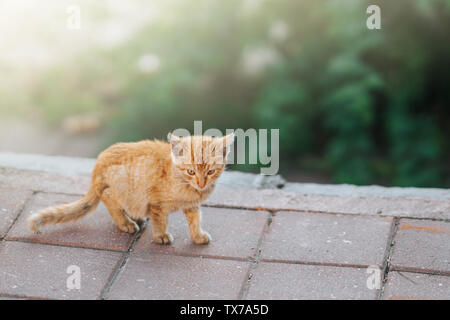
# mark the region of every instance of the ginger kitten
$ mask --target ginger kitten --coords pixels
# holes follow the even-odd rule
[[[168,138],[169,142],[146,140],[134,143],[119,143],[111,146],[100,154],[93,171],[91,183],[88,193],[80,200],[66,205],[56,206],[41,210],[29,217],[27,221],[30,231],[39,232],[39,226],[75,221],[87,215],[96,208],[100,200],[105,204],[114,222],[120,230],[130,233],[138,232],[139,228],[135,221],[141,221],[148,217],[152,219],[153,241],[160,244],[170,244],[174,237],[167,231],[168,213],[182,209],[187,219],[191,238],[197,244],[208,244],[211,238],[209,234],[201,228],[201,213],[199,207],[208,197],[214,189],[217,180],[225,168],[226,158],[234,138],[234,134],[218,138],[206,136],[197,136],[179,137],[169,134]]]

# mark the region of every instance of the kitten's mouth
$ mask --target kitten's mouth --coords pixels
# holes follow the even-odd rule
[[[205,191],[208,187],[210,185],[206,185],[203,187],[199,187],[198,185],[190,184],[193,188],[199,191]]]

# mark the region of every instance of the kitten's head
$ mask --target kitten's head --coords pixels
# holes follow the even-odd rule
[[[200,191],[207,189],[221,174],[225,167],[227,155],[234,140],[234,133],[230,134],[224,137],[196,136],[178,137],[169,133],[168,137],[171,147],[171,151],[173,166],[178,176],[182,177],[185,182],[189,184],[194,188]]]

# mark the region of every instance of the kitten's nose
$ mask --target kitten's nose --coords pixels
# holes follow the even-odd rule
[[[202,188],[206,185],[206,182],[204,178],[200,178],[199,180],[198,178],[198,185],[201,189]]]

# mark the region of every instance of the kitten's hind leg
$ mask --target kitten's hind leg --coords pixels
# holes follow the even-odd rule
[[[139,226],[132,220],[126,215],[125,211],[117,202],[113,197],[109,189],[105,189],[102,194],[101,199],[104,203],[108,210],[114,222],[118,228],[122,231],[129,233],[134,233],[139,231]]]
[[[149,214],[152,220],[153,242],[160,244],[169,244],[173,242],[173,236],[167,231],[168,221],[168,214],[159,207],[155,206],[149,206]]]

